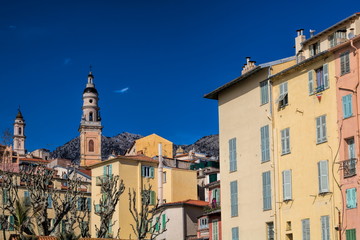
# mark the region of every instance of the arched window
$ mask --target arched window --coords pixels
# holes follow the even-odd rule
[[[19,140],[17,143],[18,144],[18,148],[21,148],[21,144]]]
[[[22,129],[23,128],[19,127],[18,132],[19,135],[23,134],[22,133]]]
[[[89,121],[93,121],[93,112],[90,112],[89,115]]]
[[[89,152],[94,152],[94,142],[95,141],[91,140],[89,142]]]

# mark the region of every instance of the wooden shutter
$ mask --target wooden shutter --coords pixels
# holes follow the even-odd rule
[[[352,189],[347,189],[346,192],[346,198],[347,208],[356,208],[357,206],[357,195],[356,197],[357,193],[356,188],[350,188]]]
[[[324,193],[329,192],[328,173],[328,161],[322,161],[318,162],[318,168],[319,186],[319,191],[320,193]]]
[[[269,143],[269,126],[267,125],[260,128],[261,135],[261,150],[262,156],[261,158],[262,162],[265,162],[270,160]]]
[[[309,95],[312,95],[314,92],[314,81],[313,74],[313,70],[312,70],[308,72],[308,87]]]
[[[323,67],[323,77],[324,87],[325,89],[329,87],[329,79],[328,68],[328,64],[324,64]]]
[[[154,167],[149,167],[150,174],[150,178],[154,178]]]
[[[303,219],[302,222],[302,240],[310,240],[310,220],[308,219]]]
[[[347,230],[346,231],[346,240],[356,240],[356,229],[349,229]]]
[[[352,96],[353,95],[350,94],[346,95],[342,97],[343,113],[343,117],[346,118],[351,117],[352,115]]]
[[[316,125],[317,139],[317,143],[321,143],[326,141],[327,137],[326,136],[326,115],[324,115],[317,118],[316,119]]]
[[[150,191],[150,205],[155,205],[156,201],[155,191]]]
[[[229,140],[229,150],[230,162],[229,160],[230,164],[230,171],[235,171],[237,170],[236,153],[236,138],[233,138]]]
[[[270,210],[271,208],[271,186],[270,175],[270,171],[262,173],[263,187],[263,209],[266,210]]]
[[[162,216],[162,229],[165,230],[166,228],[166,216],[164,213]]]
[[[321,220],[322,236],[322,240],[330,240],[329,221],[329,216],[321,216]]]
[[[292,184],[291,180],[292,180],[291,174],[291,170],[286,170],[282,172],[283,184],[283,199],[286,200],[291,200],[292,198]]]
[[[231,217],[238,216],[238,196],[237,181],[234,181],[230,183],[230,187],[231,201]]]

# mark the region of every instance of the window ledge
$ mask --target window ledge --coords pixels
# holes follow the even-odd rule
[[[292,153],[291,152],[291,151],[288,152],[282,153],[281,152],[281,156],[287,155]]]
[[[318,142],[315,144],[319,145],[323,143],[326,143],[327,141],[327,139],[320,142]]]

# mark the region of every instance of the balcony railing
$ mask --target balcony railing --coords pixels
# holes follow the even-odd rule
[[[352,159],[346,160],[342,162],[343,175],[344,177],[345,178],[353,176],[357,175],[356,174],[356,167],[357,159],[353,158]]]
[[[104,176],[100,176],[96,177],[96,186],[100,186],[105,183],[112,179],[112,175],[102,175]]]

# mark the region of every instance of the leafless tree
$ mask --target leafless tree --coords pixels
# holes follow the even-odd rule
[[[1,138],[1,144],[8,146],[12,145],[13,139],[13,135],[10,129],[8,128],[6,128],[3,132]]]
[[[99,204],[94,204],[94,208],[95,214],[100,217],[100,228],[96,224],[95,227],[97,234],[97,238],[109,238],[113,237],[108,233],[109,228],[113,227],[116,221],[112,222],[112,218],[119,200],[120,196],[125,190],[125,186],[122,179],[120,180],[119,176],[115,175],[107,175],[98,177],[98,181],[100,181],[102,197],[100,199]],[[119,235],[119,229],[118,232]]]
[[[137,239],[138,240],[142,240],[148,237],[152,240],[167,230],[166,227],[161,227],[161,221],[160,217],[165,209],[159,207],[157,200],[155,205],[152,205],[151,197],[152,187],[150,184],[146,189],[145,185],[143,189],[140,194],[141,198],[141,208],[139,211],[136,206],[137,200],[137,193],[135,189],[129,190],[129,210],[136,224],[130,224]],[[169,219],[166,219],[165,225],[169,221]]]

